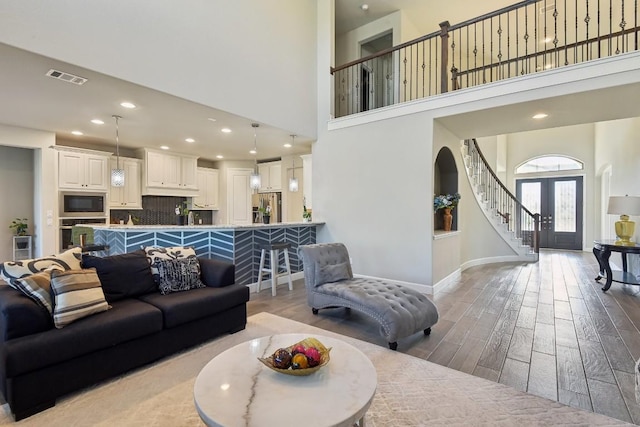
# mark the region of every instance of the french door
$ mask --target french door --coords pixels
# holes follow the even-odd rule
[[[545,248],[581,250],[583,246],[582,238],[583,216],[583,180],[581,176],[573,177],[543,178],[521,179],[516,180],[516,195],[525,207],[533,213],[540,213],[540,247]]]

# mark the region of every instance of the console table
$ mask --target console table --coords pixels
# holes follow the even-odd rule
[[[631,246],[626,246],[616,245],[614,240],[600,240],[594,242],[593,252],[599,264],[599,275],[595,278],[596,282],[603,278],[607,278],[605,284],[602,289],[605,293],[611,286],[612,282],[634,285],[640,285],[640,280],[634,274],[627,272],[627,254],[640,254],[640,245],[635,243]],[[621,253],[623,271],[612,271],[610,267],[609,260],[612,252],[617,252]]]

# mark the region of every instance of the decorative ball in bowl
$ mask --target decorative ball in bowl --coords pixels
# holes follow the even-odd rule
[[[289,375],[300,376],[304,376],[312,374],[328,363],[330,359],[330,352],[331,348],[326,348],[319,340],[309,337],[288,347],[276,350],[271,356],[264,358],[258,358],[264,365],[277,372]]]

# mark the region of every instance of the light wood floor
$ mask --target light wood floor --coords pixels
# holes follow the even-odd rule
[[[630,422],[640,423],[640,406],[636,403],[634,365],[640,354],[640,295],[631,295],[637,288],[625,289],[615,282],[606,294],[594,280],[598,264],[590,253],[543,251],[537,264],[498,264],[474,267],[463,272],[460,280],[434,295],[433,299],[439,310],[440,319],[428,337],[418,334],[399,341],[398,350],[454,369],[509,385],[517,389]],[[303,281],[296,281],[293,292],[281,285],[275,298],[267,289],[252,295],[248,307],[249,315],[264,311],[383,346],[388,345],[378,334],[378,324],[354,310],[336,309],[321,310],[319,315],[313,315],[307,304]]]

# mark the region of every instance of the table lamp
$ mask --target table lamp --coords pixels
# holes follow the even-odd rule
[[[620,220],[615,222],[615,232],[618,239],[615,243],[616,245],[627,246],[632,246],[636,244],[630,241],[631,237],[633,237],[635,232],[635,222],[629,220],[629,215],[640,215],[640,197],[636,196],[611,196],[609,199],[607,213],[610,214],[620,214]]]

